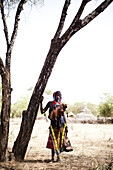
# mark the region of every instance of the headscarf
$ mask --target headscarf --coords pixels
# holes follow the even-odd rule
[[[53,102],[52,103],[53,107],[59,107],[57,106],[61,105],[62,96],[60,91],[57,91],[53,93]],[[60,95],[60,99],[57,103],[55,100],[55,97],[58,92]]]
[[[53,93],[53,98],[55,101],[55,97],[58,92],[60,95],[60,101],[58,102],[61,102],[62,98],[61,92],[59,91],[57,91]]]

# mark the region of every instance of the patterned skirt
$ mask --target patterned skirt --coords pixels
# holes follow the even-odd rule
[[[48,139],[47,143],[46,148],[53,149],[54,149],[54,151],[58,154],[64,150],[64,146],[66,137],[66,129],[67,125],[65,123],[64,127],[59,128],[59,129],[56,127],[53,128],[51,124],[50,126],[50,130]]]

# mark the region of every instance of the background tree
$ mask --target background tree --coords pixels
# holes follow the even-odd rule
[[[102,102],[99,104],[99,108],[100,116],[108,117],[112,117],[113,115],[113,96],[109,93],[104,93],[102,97],[101,98]]]
[[[17,117],[21,117],[22,115],[23,110],[26,110],[30,99],[31,93],[33,89],[33,87],[31,87],[27,90],[27,94],[25,96],[21,96],[16,102],[11,105],[11,113],[10,117],[13,118]],[[47,88],[44,92],[44,104],[46,104],[49,100],[53,100],[51,99],[52,95],[52,91],[48,89]]]
[[[99,113],[98,106],[96,105],[97,104],[87,103],[87,108],[91,111],[93,115],[97,116]]]
[[[67,112],[73,112],[71,113],[77,114],[85,107],[83,106],[87,106],[87,107],[95,116],[98,115],[98,109],[96,104],[88,103],[81,102],[77,102],[72,105],[69,105],[67,110],[69,111]]]
[[[75,115],[79,113],[81,109],[82,110],[84,108],[85,104],[84,102],[77,102],[72,105],[69,105],[67,109],[68,113],[70,113],[71,112],[75,114]]]

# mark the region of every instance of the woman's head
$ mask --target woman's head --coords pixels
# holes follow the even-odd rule
[[[57,91],[53,93],[53,99],[57,102],[61,102],[62,98],[61,92],[59,91]]]

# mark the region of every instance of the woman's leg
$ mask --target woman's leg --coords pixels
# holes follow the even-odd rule
[[[51,152],[52,156],[52,161],[54,161],[54,156],[55,154],[54,149],[51,150],[52,154]]]

